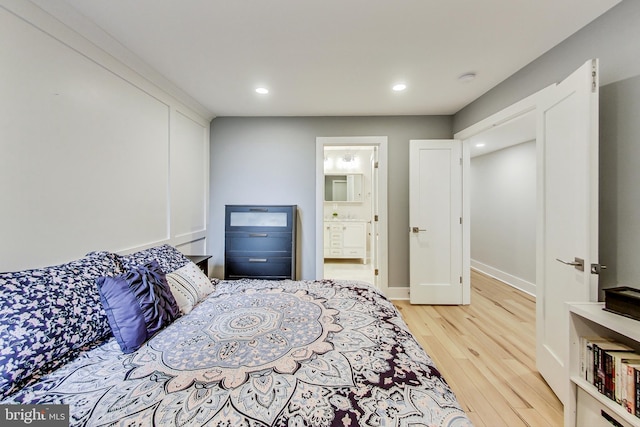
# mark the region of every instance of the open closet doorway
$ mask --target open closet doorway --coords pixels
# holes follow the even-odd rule
[[[454,137],[462,141],[463,155],[463,217],[470,219],[463,222],[463,274],[468,277],[470,268],[474,268],[535,296],[535,273],[532,282],[519,280],[508,265],[518,264],[518,268],[528,270],[532,265],[535,270],[537,253],[533,252],[533,259],[523,254],[522,249],[518,254],[513,246],[513,239],[528,239],[521,234],[507,234],[512,241],[504,243],[490,240],[490,248],[480,246],[487,233],[501,233],[506,230],[501,210],[498,214],[494,211],[505,205],[502,194],[497,194],[501,189],[497,185],[515,185],[507,175],[522,172],[517,169],[522,167],[522,153],[515,165],[509,159],[521,144],[531,144],[536,148],[537,134],[536,112],[537,98],[544,90],[530,96],[455,134]],[[535,186],[531,195],[524,185],[518,191],[525,191],[525,194],[516,193],[530,201],[536,201],[537,191]],[[533,230],[528,229],[525,235],[530,237],[532,231],[535,245],[537,223],[533,222]],[[513,227],[515,222],[520,222],[522,218],[510,216],[508,220],[509,227]],[[537,168],[537,154],[534,150],[534,158],[528,158]],[[519,208],[507,204],[505,211],[510,211]],[[524,257],[525,261],[514,261],[514,257]],[[515,225],[526,229],[528,225],[520,223]],[[534,221],[537,210],[535,204],[533,209]],[[489,200],[483,200],[479,198],[488,196]],[[531,245],[530,241],[519,245]],[[517,170],[509,171],[510,166]],[[490,215],[498,215],[501,220],[495,217]],[[511,257],[510,262],[504,259]]]
[[[470,218],[470,184],[469,162],[472,137],[479,135],[493,127],[500,127],[525,119],[521,117],[530,111],[536,111],[536,233],[535,237],[536,255],[535,265],[536,327],[536,368],[561,401],[566,404],[573,399],[570,395],[571,390],[565,376],[568,371],[568,354],[569,326],[566,314],[566,302],[589,302],[597,300],[599,263],[598,255],[598,64],[597,59],[588,61],[562,81],[547,88],[456,134],[456,138],[464,140],[463,194],[465,217]],[[465,256],[469,257],[470,231],[463,229],[463,243]],[[511,217],[511,221],[518,221],[518,217]],[[470,228],[472,220],[466,222]]]
[[[316,196],[317,205],[316,274],[317,278],[358,280],[370,283],[385,292],[387,285],[387,278],[386,151],[387,137],[318,137],[317,142],[317,180]]]
[[[500,280],[535,297],[536,253],[536,112],[531,110],[515,118],[470,137],[465,142],[470,153],[470,237],[471,267]]]

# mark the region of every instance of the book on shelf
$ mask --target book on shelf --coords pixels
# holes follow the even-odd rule
[[[628,412],[640,418],[640,352],[635,351],[632,347],[607,337],[594,336],[590,337],[580,337],[579,341],[580,359],[580,376],[595,387],[599,392],[619,404]]]
[[[595,367],[594,358],[593,345],[597,342],[606,342],[612,340],[597,336],[595,337],[580,337],[580,343],[579,347],[580,351],[580,377],[584,379],[591,384],[595,384],[594,379],[594,365]]]
[[[606,365],[608,385],[606,396],[621,404],[623,399],[623,394],[626,398],[626,380],[627,370],[626,365],[629,363],[640,363],[640,354],[635,352],[619,351],[606,351],[605,355],[607,366]]]
[[[586,381],[595,386],[600,392],[604,394],[605,377],[604,352],[609,351],[633,351],[633,348],[609,338],[596,336],[597,337],[580,337],[580,355],[581,359],[580,366],[580,374]]]
[[[635,415],[640,418],[640,369],[634,368],[635,386]]]
[[[640,380],[640,363],[622,363],[625,370],[625,374],[623,377],[623,387],[626,387],[626,392],[622,392],[622,406],[630,413],[639,417],[640,417],[640,409],[637,407],[638,403],[637,397],[640,392],[640,387],[638,387],[638,380]]]

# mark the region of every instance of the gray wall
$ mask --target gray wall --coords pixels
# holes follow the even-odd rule
[[[530,292],[535,290],[522,285],[521,280],[535,285],[536,262],[536,141],[530,141],[471,159],[470,174],[471,256],[473,266],[494,275],[494,271],[487,271],[486,267],[499,270],[499,278]]]
[[[600,206],[600,261],[611,267],[600,276],[601,289],[620,283],[640,288],[640,264],[637,260],[640,249],[640,239],[637,234],[640,224],[640,198],[638,184],[640,176],[637,165],[640,161],[640,149],[637,142],[640,137],[640,77],[640,20],[640,0],[625,0],[607,13],[509,78],[455,115],[453,128],[456,132],[489,116],[523,98],[563,78],[591,58],[600,58]]]
[[[222,278],[224,258],[224,204],[297,204],[299,208],[299,280],[316,278],[315,265],[316,249],[315,234],[315,158],[316,136],[384,136],[388,138],[389,287],[409,285],[408,229],[409,213],[409,139],[452,138],[452,116],[399,116],[394,117],[337,117],[215,118],[211,125],[210,219],[208,251],[215,258],[213,276]]]
[[[516,73],[454,115],[454,132],[457,132],[554,83],[562,80],[589,59],[600,58],[600,85],[602,86],[640,74],[640,0],[625,0],[569,38]]]
[[[217,118],[213,120],[211,128],[211,195],[209,252],[215,257],[214,275],[221,276],[223,260],[223,204],[244,203],[294,203],[299,205],[301,217],[301,253],[300,278],[315,278],[315,201],[315,136],[351,136],[376,135],[389,136],[389,286],[404,286],[408,284],[408,140],[420,138],[450,138],[453,131],[457,132],[565,77],[590,58],[600,58],[601,106],[601,143],[609,152],[601,154],[601,261],[613,266],[600,277],[603,285],[625,282],[632,284],[637,274],[632,257],[640,251],[640,239],[633,239],[633,217],[640,217],[640,202],[631,195],[636,174],[633,164],[639,159],[634,154],[633,136],[638,135],[637,123],[625,117],[638,117],[637,101],[633,96],[639,84],[633,77],[640,75],[640,0],[626,0],[607,13],[509,78],[455,115],[452,120],[448,117]]]

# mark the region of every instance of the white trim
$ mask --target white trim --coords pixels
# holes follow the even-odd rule
[[[514,119],[518,118],[524,114],[529,112],[535,110],[538,97],[548,90],[550,88],[547,87],[525,98],[486,118],[454,134],[454,138],[463,140],[463,141],[489,129],[502,125]]]
[[[463,284],[468,282],[470,290],[470,270],[472,267],[472,262],[470,258],[470,188],[470,149],[468,141],[472,137],[490,129],[504,124],[536,109],[538,98],[548,92],[553,85],[551,85],[515,103],[492,115],[454,134],[454,138],[462,140],[463,148],[463,240]],[[470,302],[470,295],[464,295],[464,297],[469,299],[465,304],[471,303]],[[533,291],[535,296],[535,285],[533,285]],[[527,292],[524,288],[523,291]]]
[[[207,229],[183,234],[174,236],[170,241],[170,245],[171,244],[175,246],[182,245],[203,239],[207,237]]]
[[[469,144],[465,144],[461,139],[462,151],[462,269],[461,273],[462,277],[463,292],[462,297],[462,304],[467,305],[471,303],[470,258],[470,222],[471,218],[470,209],[470,179],[469,175],[470,167],[470,149]]]
[[[356,145],[367,146],[375,146],[379,148],[378,157],[379,167],[378,171],[379,213],[379,264],[378,286],[386,296],[389,289],[388,284],[388,178],[388,136],[360,136],[358,137],[316,137],[316,144],[316,274],[316,279],[322,279],[324,274],[324,235],[323,231],[324,203],[324,146],[352,146]]]
[[[536,285],[521,278],[517,277],[493,267],[472,259],[471,262],[471,268],[484,274],[494,278],[512,287],[531,295],[535,297],[536,293]]]
[[[148,249],[157,246],[165,244],[173,245],[170,239],[163,239],[161,240],[153,241],[145,244],[126,248],[124,249],[115,250],[116,253],[123,255],[130,254],[142,250]]]
[[[409,293],[410,289],[407,285],[406,287],[388,287],[386,295],[388,299],[393,300],[409,300],[410,298]]]

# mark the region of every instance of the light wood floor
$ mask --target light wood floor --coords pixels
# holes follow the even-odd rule
[[[563,407],[535,368],[535,302],[533,297],[478,272],[472,270],[471,281],[471,304],[466,306],[413,306],[407,301],[394,301],[412,332],[434,361],[476,427],[563,426]]]

